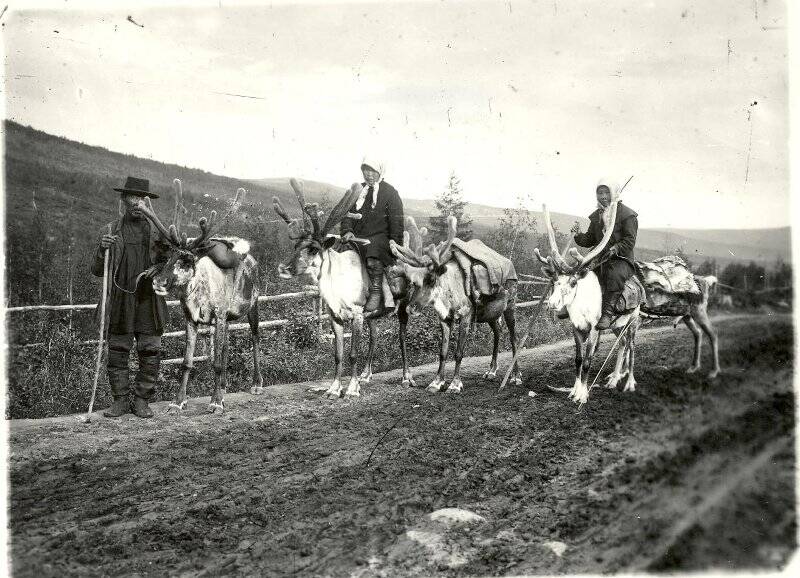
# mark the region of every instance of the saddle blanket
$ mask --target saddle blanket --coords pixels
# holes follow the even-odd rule
[[[454,257],[464,272],[467,295],[494,295],[504,288],[507,282],[512,281],[517,282],[517,275],[512,261],[493,250],[477,239],[466,242],[457,238],[453,240],[452,249]]]
[[[702,293],[700,288],[697,284],[694,276],[684,261],[677,256],[666,256],[651,262],[636,262],[638,271],[646,288],[650,290],[657,290],[668,294],[693,295],[698,299],[702,298]]]
[[[626,282],[617,302],[616,307],[617,312],[622,313],[632,310],[646,303],[646,293],[644,287],[640,281],[636,276],[631,276]]]

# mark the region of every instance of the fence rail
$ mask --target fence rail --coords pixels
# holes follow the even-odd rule
[[[318,289],[314,286],[307,286],[301,291],[270,295],[263,295],[258,297],[259,303],[277,302],[295,299],[316,298],[313,302],[318,324],[318,332],[322,335],[322,323],[329,318],[329,314],[321,314],[322,308],[321,299]],[[96,308],[98,304],[74,304],[72,305],[38,305],[9,307],[5,308],[5,313],[20,313],[36,311],[71,311],[92,310]],[[259,328],[275,330],[287,325],[290,321],[286,319],[276,319],[259,321]],[[194,362],[206,361],[213,358],[213,340],[209,339],[208,352],[204,354],[193,358]],[[46,346],[46,342],[22,344],[9,344],[9,347],[20,349]],[[228,331],[240,331],[249,329],[249,323],[231,323]],[[164,332],[162,338],[182,337],[186,334],[185,330]],[[532,307],[540,303],[537,299],[517,303],[516,308],[522,308]],[[519,280],[518,285],[540,285],[546,283],[537,279],[531,280]],[[183,357],[162,360],[162,364],[169,365],[183,363]],[[198,334],[211,336],[214,332],[214,327],[203,327],[198,330]],[[98,345],[98,340],[79,341],[79,345]],[[179,306],[180,300],[170,300],[165,303],[170,307]],[[326,334],[322,337],[331,337]]]

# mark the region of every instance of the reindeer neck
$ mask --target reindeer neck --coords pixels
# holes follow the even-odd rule
[[[448,315],[454,315],[459,316],[467,314],[472,306],[469,297],[466,293],[464,284],[465,280],[464,274],[460,267],[455,263],[451,261],[446,266],[446,271],[436,280],[436,293],[434,301],[434,306],[441,317],[446,311]]]
[[[321,251],[321,259],[320,272],[317,279],[320,295],[336,317],[343,319],[348,319],[352,316],[353,308],[358,305],[362,305],[366,298],[366,285],[363,278],[363,265],[357,255],[348,251],[339,253],[330,249]]]

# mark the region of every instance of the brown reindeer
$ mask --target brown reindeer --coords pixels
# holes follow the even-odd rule
[[[277,197],[273,198],[274,210],[289,225],[289,237],[296,243],[289,263],[279,265],[279,276],[286,279],[303,274],[319,287],[320,294],[330,317],[334,339],[335,377],[325,392],[329,397],[360,396],[360,383],[368,383],[372,378],[373,358],[377,336],[376,317],[366,319],[370,334],[368,353],[363,373],[359,375],[357,354],[363,327],[363,308],[367,300],[369,287],[367,271],[362,259],[355,250],[338,251],[339,238],[330,232],[346,216],[357,219],[362,215],[347,212],[361,193],[361,185],[355,183],[334,208],[322,226],[319,221],[321,215],[316,204],[306,204],[302,182],[291,178],[291,184],[298,200],[303,215],[302,219],[291,220]],[[403,385],[414,386],[414,380],[408,364],[405,340],[408,317],[404,305],[406,290],[405,278],[394,267],[386,270],[387,278],[395,303],[403,305],[396,308],[400,325],[400,346],[403,368]],[[346,390],[341,385],[344,350],[344,324],[351,320],[351,345],[349,357],[352,374]],[[370,241],[354,238],[353,242],[365,244]]]
[[[516,354],[515,311],[516,283],[510,283],[496,294],[490,297],[483,297],[476,303],[467,293],[465,285],[465,274],[460,265],[452,257],[451,247],[457,230],[457,219],[451,216],[448,220],[448,238],[437,246],[431,245],[425,250],[425,255],[416,254],[392,242],[390,246],[395,256],[407,266],[405,273],[412,285],[411,294],[407,308],[411,315],[418,315],[424,307],[433,306],[439,318],[442,335],[437,376],[426,388],[432,392],[446,391],[452,393],[461,393],[463,385],[460,375],[460,368],[468,336],[473,322],[485,322],[492,328],[494,338],[492,358],[489,369],[483,377],[490,380],[496,376],[498,365],[497,361],[501,331],[500,322],[501,314],[509,330],[512,351]],[[457,321],[460,327],[456,346],[454,375],[448,388],[446,387],[445,368],[453,326]],[[515,362],[513,384],[522,384],[521,371]]]
[[[543,264],[542,271],[551,279],[552,289],[547,305],[559,313],[567,313],[572,324],[575,343],[575,382],[570,390],[547,385],[551,389],[558,391],[569,391],[569,397],[577,403],[583,404],[588,400],[589,390],[587,383],[591,362],[598,345],[600,332],[596,326],[601,316],[602,292],[599,280],[591,269],[597,266],[596,259],[603,251],[612,234],[616,218],[617,199],[613,199],[610,222],[601,241],[583,257],[575,251],[570,254],[578,261],[573,265],[569,264],[559,251],[547,206],[542,207],[552,255],[545,259],[536,248],[533,252]],[[633,375],[635,335],[640,323],[639,306],[632,310],[618,316],[609,328],[617,337],[621,335],[616,366],[605,385],[613,389],[622,377],[627,376],[623,391],[635,391],[636,382]]]
[[[185,212],[182,202],[181,182],[176,178],[176,206],[173,221],[169,228],[165,227],[156,215],[148,198],[139,202],[139,208],[159,231],[170,248],[167,261],[152,281],[155,294],[164,295],[173,289],[180,300],[186,322],[186,342],[180,386],[176,400],[168,406],[180,413],[187,403],[186,390],[193,364],[194,352],[199,325],[214,326],[214,361],[215,385],[209,408],[209,412],[224,411],[224,396],[227,386],[228,346],[228,322],[247,317],[251,329],[253,368],[251,394],[263,393],[263,382],[259,365],[258,286],[258,263],[249,253],[249,243],[241,238],[215,236],[221,224],[239,209],[245,193],[243,187],[238,190],[230,210],[218,224],[216,211],[212,211],[209,220],[204,217],[199,220],[200,236],[190,239],[180,229],[180,215]],[[222,269],[217,262],[227,267]]]

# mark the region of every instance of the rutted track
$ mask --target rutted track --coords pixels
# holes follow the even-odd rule
[[[650,569],[779,567],[794,547],[794,418],[792,325],[789,317],[744,316],[715,321],[721,336],[722,376],[714,382],[682,373],[691,356],[691,338],[686,328],[642,330],[637,349],[637,393],[595,389],[581,413],[563,396],[546,391],[545,383],[571,384],[572,344],[560,343],[523,352],[524,387],[500,392],[480,378],[489,362],[481,358],[465,361],[465,394],[454,396],[400,388],[398,371],[378,375],[357,400],[326,400],[298,385],[271,387],[263,397],[228,395],[229,411],[223,416],[205,414],[205,403],[193,399],[183,418],[163,415],[164,406],[153,421],[96,419],[89,425],[69,417],[11,423],[11,551],[16,576],[139,574],[168,575],[270,574],[400,576],[414,573],[456,575],[592,572]],[[443,542],[464,553],[464,561],[451,567],[405,535],[407,530],[424,525],[428,512],[452,505],[479,513],[487,520],[469,529],[442,531]],[[434,369],[429,365],[415,372],[419,384],[430,382]],[[561,541],[568,547],[560,557],[543,544]],[[611,341],[606,339],[594,368],[598,367]]]

